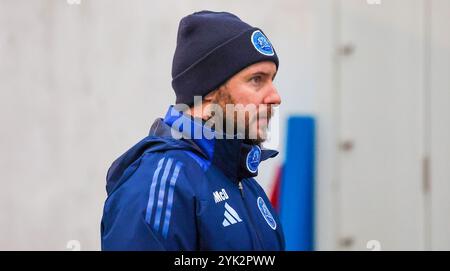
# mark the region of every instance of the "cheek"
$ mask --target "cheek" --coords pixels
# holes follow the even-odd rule
[[[241,104],[245,106],[246,105],[251,104],[258,105],[262,103],[263,99],[262,93],[258,91],[256,91],[252,88],[247,86],[242,86],[239,88],[235,88],[235,91],[232,92],[231,95],[235,104]]]

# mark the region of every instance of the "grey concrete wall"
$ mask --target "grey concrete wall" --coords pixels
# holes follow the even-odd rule
[[[277,83],[284,102],[281,112],[281,119],[291,112],[310,112],[313,108],[312,90],[306,63],[310,63],[311,38],[313,1],[219,1],[81,0],[79,5],[63,0],[0,0],[0,182],[0,249],[64,250],[69,239],[80,240],[82,250],[99,250],[99,226],[105,194],[105,175],[110,164],[117,156],[146,135],[153,120],[162,115],[175,98],[170,85],[170,72],[179,18],[201,9],[232,11],[250,23],[263,28],[277,49],[281,62]],[[267,192],[276,167],[283,155],[262,168],[259,180]]]
[[[175,97],[171,88],[171,65],[179,19],[188,14],[203,9],[233,12],[249,23],[262,28],[274,45],[280,58],[280,68],[275,82],[283,101],[279,109],[279,156],[263,165],[257,179],[268,193],[277,166],[283,161],[285,119],[291,114],[312,114],[317,118],[316,195],[316,240],[318,249],[342,249],[346,239],[342,235],[342,224],[360,226],[365,217],[359,215],[349,218],[342,215],[352,209],[341,205],[345,190],[339,181],[342,164],[339,159],[340,128],[344,132],[339,114],[343,98],[349,99],[341,82],[343,73],[352,75],[352,70],[343,64],[355,59],[361,61],[363,67],[376,67],[388,59],[385,49],[362,61],[358,53],[349,58],[340,56],[341,46],[355,43],[358,52],[369,51],[375,44],[365,44],[367,33],[363,26],[350,37],[344,35],[363,17],[368,31],[401,23],[397,14],[410,15],[403,5],[410,5],[410,0],[382,0],[379,5],[369,6],[366,0],[268,0],[252,1],[188,0],[184,1],[118,0],[79,0],[79,4],[68,4],[77,0],[0,0],[0,250],[65,250],[68,240],[79,240],[82,250],[96,250],[100,248],[100,222],[105,196],[105,175],[112,161],[148,133],[148,129],[155,118],[162,116]],[[429,63],[430,115],[424,117],[431,122],[430,156],[431,193],[427,193],[429,209],[423,222],[431,225],[424,237],[434,242],[426,248],[444,249],[449,247],[448,190],[448,127],[445,122],[448,111],[448,40],[445,35],[448,18],[447,0],[432,0],[431,39],[416,40],[419,44],[429,42]],[[378,236],[363,234],[365,227],[351,234],[361,234],[362,240],[395,234],[389,221],[383,221],[388,227],[371,224],[367,229]],[[371,31],[375,40],[385,42],[386,31]],[[365,199],[358,189],[360,200],[346,200],[351,207],[361,204]],[[416,0],[416,12],[421,14],[427,0]],[[355,120],[363,122],[365,108],[354,114]],[[398,190],[394,199],[404,199],[408,191]],[[400,77],[380,78],[388,84]],[[381,194],[372,198],[380,202],[386,201]],[[375,208],[391,208],[386,204],[377,204]],[[396,107],[398,114],[404,114],[403,108]],[[358,7],[345,13],[345,7]],[[350,103],[346,110],[358,108]],[[364,215],[372,215],[366,207]],[[403,102],[412,103],[406,96]],[[384,131],[376,131],[374,138]],[[418,210],[407,208],[412,214]],[[404,74],[408,69],[398,68]]]

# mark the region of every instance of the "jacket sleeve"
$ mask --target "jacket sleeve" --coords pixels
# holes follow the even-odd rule
[[[102,237],[102,250],[196,250],[198,246],[197,241],[196,216],[196,203],[195,194],[189,179],[201,173],[192,163],[185,159],[180,159],[173,155],[157,153],[149,153],[144,155],[129,168],[135,168],[133,173],[128,174],[129,176],[107,199],[105,204],[101,227]]]

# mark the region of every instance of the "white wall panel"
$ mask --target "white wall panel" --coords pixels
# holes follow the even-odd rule
[[[446,0],[434,0],[429,2],[431,3],[431,28],[430,83],[430,115],[431,129],[430,133],[431,137],[430,159],[431,201],[431,248],[434,250],[450,250],[450,143],[450,36],[448,30],[450,23],[450,1]]]
[[[379,240],[382,249],[390,250],[403,249],[409,250],[424,249],[424,220],[422,178],[423,131],[422,127],[423,65],[423,12],[422,1],[400,0],[382,1],[380,5],[369,5],[366,1],[352,0],[341,1],[340,26],[340,43],[346,47],[340,60],[339,73],[339,89],[340,93],[339,110],[339,140],[344,145],[339,158],[339,235],[341,248],[365,250],[368,240]]]

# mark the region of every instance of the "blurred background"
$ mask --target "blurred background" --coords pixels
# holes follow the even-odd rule
[[[296,167],[295,154],[286,160],[287,142],[295,142],[295,134],[288,134],[288,119],[294,116],[314,119],[313,150],[312,206],[310,241],[316,250],[369,250],[374,243],[383,250],[450,250],[450,34],[450,0],[267,0],[251,1],[187,0],[183,1],[117,0],[0,0],[0,250],[66,250],[73,239],[84,250],[100,250],[100,223],[105,196],[105,175],[113,160],[146,135],[155,118],[162,116],[175,99],[171,86],[171,67],[179,19],[197,10],[229,11],[236,14],[243,20],[264,30],[280,56],[280,68],[275,82],[283,101],[279,109],[279,156],[261,167],[258,180],[269,195],[273,192],[278,169],[281,165]]]

